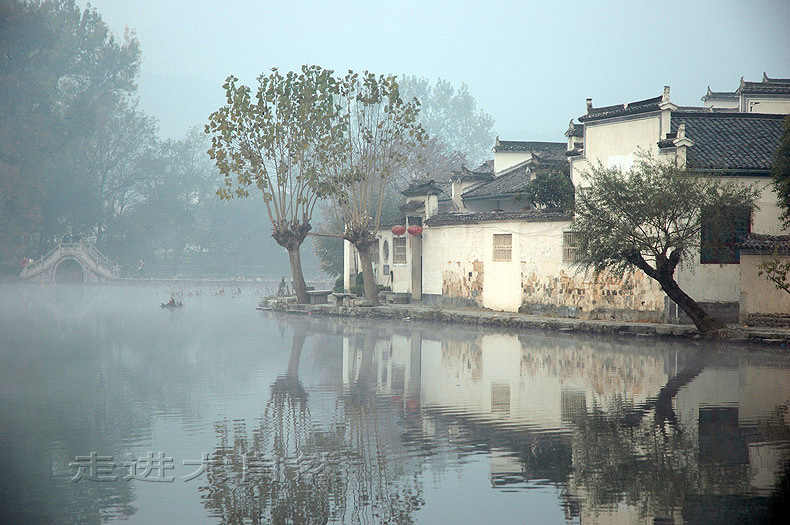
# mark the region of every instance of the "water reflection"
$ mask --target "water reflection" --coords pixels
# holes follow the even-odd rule
[[[171,313],[158,308],[170,290],[123,290],[95,287],[29,287],[0,293],[0,452],[4,457],[0,488],[0,522],[95,522],[123,520],[145,522],[175,512],[186,521],[241,523],[393,523],[465,521],[513,522],[524,518],[561,523],[765,522],[783,513],[790,479],[787,463],[790,456],[790,357],[772,352],[681,342],[489,331],[455,326],[264,315],[254,311],[255,296],[187,295],[184,308]],[[173,484],[70,482],[69,462],[92,451],[115,456],[121,477],[123,458],[161,451],[175,458],[177,480]],[[196,469],[181,464],[206,452],[206,472],[187,483],[177,478]]]
[[[351,344],[359,354],[359,368],[347,390],[336,399],[329,425],[318,425],[312,416],[307,393],[299,379],[299,365],[310,324],[301,323],[294,326],[293,341],[286,372],[278,377],[271,386],[265,410],[254,429],[249,432],[244,421],[219,421],[216,426],[218,443],[203,500],[210,513],[228,523],[324,523],[328,521],[348,523],[410,523],[414,521],[414,512],[421,506],[421,491],[415,472],[389,449],[389,440],[397,439],[398,431],[387,411],[380,413],[376,393],[376,377],[373,365],[377,337],[373,330],[358,338],[344,338],[344,344]]]
[[[568,520],[609,522],[762,521],[770,517],[783,493],[775,492],[786,474],[790,431],[786,414],[790,397],[790,371],[785,360],[766,354],[736,352],[709,346],[680,343],[572,339],[531,334],[522,336],[432,327],[367,327],[338,321],[330,338],[317,332],[328,328],[296,323],[287,372],[274,381],[260,426],[248,438],[243,425],[218,424],[220,466],[214,471],[206,504],[226,521],[363,522],[413,522],[423,502],[421,481],[426,470],[434,470],[448,454],[487,454],[492,488],[514,490],[545,484],[561,487],[559,502]],[[307,333],[322,340],[321,347],[342,345],[342,391],[337,394],[331,424],[319,424],[311,416],[308,394],[297,378],[299,362]],[[250,484],[227,482],[239,479],[245,465],[226,456],[247,453],[273,459],[264,477]],[[299,458],[332,458],[318,476],[301,478],[293,464]],[[275,479],[278,471],[288,472],[289,461],[293,469],[283,478]]]

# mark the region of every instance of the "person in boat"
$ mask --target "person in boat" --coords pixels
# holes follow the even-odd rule
[[[171,298],[170,301],[165,305],[172,307],[176,306],[176,302],[174,297],[171,294]]]

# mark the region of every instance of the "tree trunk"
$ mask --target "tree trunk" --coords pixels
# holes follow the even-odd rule
[[[300,253],[300,244],[297,244],[296,247],[289,247],[288,250],[294,287],[298,302],[302,304],[307,304],[309,301],[307,294],[306,286],[302,271]]]
[[[372,259],[370,251],[371,244],[366,243],[356,248],[360,257],[364,286],[365,298],[373,303],[373,305],[378,305],[378,294],[372,267]]]
[[[724,328],[724,324],[718,319],[707,314],[701,306],[681,289],[675,280],[672,273],[658,271],[656,277],[662,289],[691,319],[697,328],[705,335],[714,335],[719,329]]]

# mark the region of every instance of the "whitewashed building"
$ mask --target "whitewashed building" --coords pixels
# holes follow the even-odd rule
[[[460,170],[450,181],[417,181],[405,191],[403,226],[419,225],[422,233],[398,235],[389,230],[382,230],[375,267],[378,283],[391,287],[392,291],[412,294],[411,299],[555,316],[643,321],[672,321],[684,315],[665,295],[657,283],[638,270],[621,278],[611,276],[594,277],[577,270],[573,265],[574,243],[570,214],[552,210],[534,209],[519,196],[541,170],[566,172],[576,187],[586,184],[584,171],[597,164],[630,168],[641,152],[680,163],[690,169],[757,185],[761,190],[759,209],[727,232],[706,232],[703,250],[678,269],[676,276],[681,287],[715,314],[731,322],[757,312],[790,312],[790,300],[770,292],[771,284],[741,267],[738,243],[750,234],[775,236],[783,234],[778,218],[780,213],[771,183],[770,172],[785,113],[790,112],[790,81],[764,77],[763,82],[745,82],[732,94],[708,92],[701,107],[679,107],[671,101],[669,86],[656,98],[596,108],[588,98],[586,113],[570,123],[564,143],[496,141],[494,159],[477,168]],[[359,266],[352,247],[346,243],[346,287],[352,282]],[[750,295],[776,298],[775,304],[751,299]]]

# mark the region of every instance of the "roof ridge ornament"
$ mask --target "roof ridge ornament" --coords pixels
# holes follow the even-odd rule
[[[686,125],[684,121],[677,126],[676,136],[673,141],[674,147],[690,147],[694,145],[694,143],[691,139],[686,136]]]
[[[586,104],[587,112],[589,115],[589,112],[593,109],[592,98],[588,98],[586,100]]]
[[[678,106],[671,102],[670,97],[670,85],[665,85],[662,93],[660,103],[659,101],[658,106],[662,111],[667,110],[673,111],[678,109]]]

